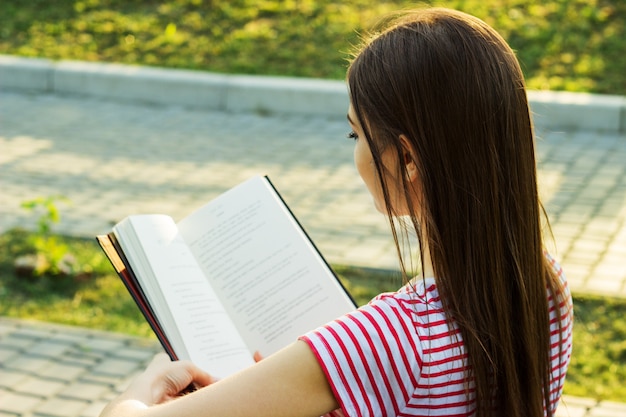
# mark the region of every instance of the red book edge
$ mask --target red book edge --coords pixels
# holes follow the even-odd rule
[[[172,360],[179,360],[164,332],[152,308],[147,301],[147,299],[129,263],[113,233],[95,236],[97,241],[133,299],[160,342],[165,351]]]

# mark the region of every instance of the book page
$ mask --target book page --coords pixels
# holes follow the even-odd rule
[[[255,177],[229,191],[178,223],[179,229],[251,351],[257,351],[266,356],[295,341],[302,334],[355,309],[354,305],[326,264],[265,178]]]
[[[114,229],[116,235],[161,324],[179,359],[190,359],[198,366],[217,377],[225,377],[254,363],[252,357],[215,293],[204,276],[191,252],[181,237],[175,224],[170,217],[158,215],[141,215],[129,217]],[[137,257],[137,247],[146,258]]]

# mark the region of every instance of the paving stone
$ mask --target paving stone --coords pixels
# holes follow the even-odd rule
[[[583,268],[589,269],[596,265],[601,256],[601,251],[589,251],[581,248],[571,247],[562,261],[563,265],[567,265],[570,269],[572,265]]]
[[[44,341],[40,341],[28,347],[25,351],[26,354],[40,356],[51,356],[49,357],[59,356],[68,351],[70,347],[68,344],[62,343],[56,343],[55,341],[45,340]]]
[[[7,335],[1,339],[2,345],[4,349],[25,350],[27,349],[36,343],[36,340],[29,337],[19,337],[19,333],[14,332]]]
[[[38,406],[43,403],[42,399],[35,396],[11,392],[4,389],[0,389],[0,412],[10,413],[14,413],[21,416],[23,413],[27,413]]]
[[[552,230],[556,238],[563,236],[566,237],[575,237],[579,236],[585,226],[583,224],[575,223],[555,222],[552,226]]]
[[[108,340],[105,338],[90,338],[84,340],[77,348],[85,354],[92,354],[97,355],[103,352],[109,352],[117,350],[123,346],[123,341],[118,339],[114,339]]]
[[[0,367],[0,388],[12,389],[16,385],[29,378],[29,375],[23,372],[4,368],[5,367]]]
[[[88,401],[92,401],[94,399],[101,398],[106,392],[110,391],[110,386],[100,384],[84,382],[85,381],[78,381],[68,385],[64,385],[63,389],[58,392],[59,397],[73,399]]]
[[[157,352],[161,352],[162,348],[158,344],[154,343],[149,343],[145,347],[134,349],[129,347],[117,350],[118,351],[113,352],[114,357],[122,359],[135,360],[135,361],[144,362],[149,361]]]
[[[81,375],[77,380],[84,383],[93,384],[111,387],[115,387],[119,383],[120,375],[102,374],[93,372],[90,370]],[[140,365],[142,370],[147,364],[142,363],[138,363],[138,367]]]
[[[93,366],[97,363],[102,360],[102,358],[108,355],[108,353],[101,351],[96,351],[89,349],[83,348],[80,346],[78,346],[74,349],[69,350],[67,354],[64,359],[65,363],[72,365],[85,367],[89,367]]]
[[[123,376],[128,374],[137,370],[138,366],[137,362],[129,360],[115,359],[105,359],[94,367],[92,370],[94,373],[106,375],[119,376]]]
[[[34,373],[40,371],[53,363],[52,359],[35,357],[31,356],[24,355],[5,363],[4,362],[3,366],[11,370],[21,371],[29,373]]]
[[[85,367],[67,363],[62,359],[51,363],[47,366],[39,370],[37,373],[39,376],[64,381],[71,381],[77,378],[88,371]]]
[[[62,382],[44,379],[39,377],[29,376],[29,377],[21,381],[13,386],[13,390],[17,393],[27,394],[37,396],[44,398],[50,397],[55,395],[67,385]]]
[[[80,415],[85,410],[89,407],[89,402],[59,398],[52,398],[44,401],[33,409],[34,413],[39,415],[43,415],[47,417],[64,417]]]
[[[3,346],[5,345],[0,345],[0,363],[10,362],[13,358],[20,354],[21,352],[20,350],[13,347]],[[0,342],[2,342],[1,338]]]
[[[27,340],[34,340],[45,339],[50,337],[50,330],[43,328],[39,326],[26,326],[21,329],[19,333],[14,335],[14,337]]]

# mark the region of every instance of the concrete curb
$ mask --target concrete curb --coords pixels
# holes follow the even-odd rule
[[[256,112],[264,114],[306,114],[344,117],[348,104],[347,90],[344,81],[282,77],[229,75],[195,71],[133,66],[118,64],[63,61],[0,55],[0,88],[20,91],[91,96],[123,101],[165,105],[175,105],[201,109],[237,112]],[[606,132],[626,132],[626,97],[565,92],[529,91],[529,101],[536,125],[545,129],[584,130],[598,130]]]
[[[594,130],[606,132],[626,132],[626,97],[622,96],[564,92],[542,91],[528,91],[528,97],[535,124],[542,127],[553,129],[567,129]]]

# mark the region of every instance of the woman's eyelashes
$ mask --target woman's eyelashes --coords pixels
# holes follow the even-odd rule
[[[358,138],[358,136],[356,132],[354,131],[350,131],[346,136],[348,139],[357,140]]]

